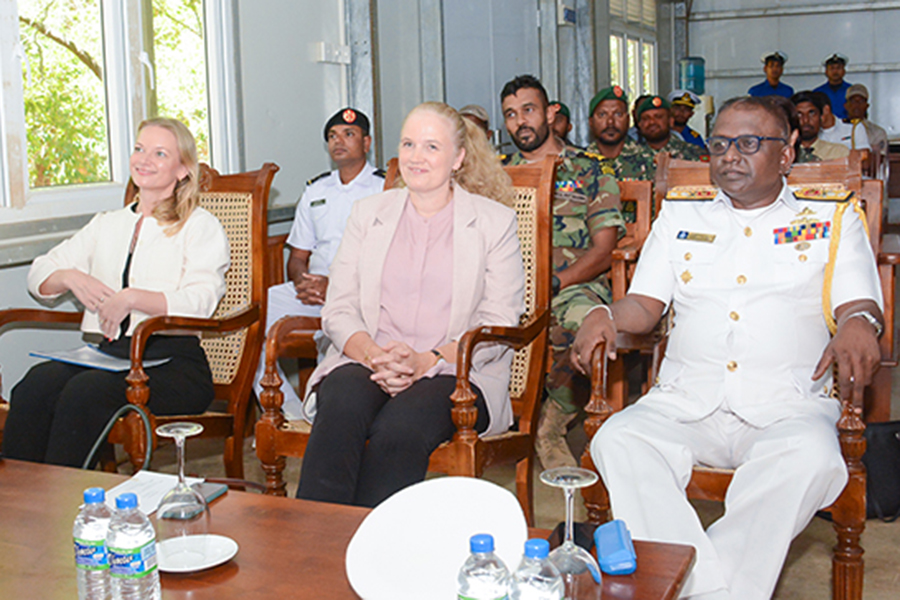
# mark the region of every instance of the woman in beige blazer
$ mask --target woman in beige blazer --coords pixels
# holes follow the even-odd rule
[[[484,325],[515,325],[524,309],[524,277],[509,180],[481,132],[444,103],[426,103],[415,108],[407,117],[401,133],[399,160],[403,186],[356,202],[332,268],[326,303],[322,311],[323,329],[334,344],[311,378],[308,392],[315,397],[315,421],[305,455],[297,498],[374,506],[398,490],[425,478],[430,452],[453,435],[450,395],[455,387],[457,340],[469,329]],[[476,431],[493,434],[507,430],[513,419],[507,391],[512,352],[501,346],[484,345],[476,349],[471,381],[478,398]]]

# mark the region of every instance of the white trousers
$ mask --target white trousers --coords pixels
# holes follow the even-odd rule
[[[812,400],[808,411],[762,428],[752,426],[733,413],[722,408],[700,421],[683,422],[664,415],[640,402],[609,418],[591,442],[591,454],[610,493],[612,514],[625,522],[636,539],[691,544],[697,549],[697,560],[682,592],[682,597],[713,593],[710,597],[740,600],[770,599],[792,539],[804,529],[817,510],[832,504],[845,486],[848,476],[838,442],[835,423],[839,413],[834,403]],[[705,531],[685,492],[694,464],[736,469],[725,499],[725,514]]]
[[[297,299],[294,285],[291,281],[268,288],[266,330],[267,334],[273,324],[286,315],[320,317],[321,306],[305,305]],[[288,420],[296,420],[302,418],[301,408],[303,402],[288,380],[281,366],[278,364],[278,373],[282,380],[281,390],[284,395],[283,411]],[[254,388],[257,398],[261,398],[262,388],[260,382],[265,370],[265,347],[260,356],[260,362],[254,380]],[[319,346],[320,356],[323,350],[321,340],[317,340]]]

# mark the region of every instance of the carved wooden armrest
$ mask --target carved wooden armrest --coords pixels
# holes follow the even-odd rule
[[[550,317],[549,311],[544,311],[524,325],[511,327],[495,326],[483,326],[467,331],[458,342],[456,389],[450,397],[454,404],[452,411],[452,418],[457,429],[454,439],[473,440],[478,437],[474,428],[477,418],[477,410],[475,406],[476,396],[472,390],[469,380],[475,348],[478,343],[491,342],[503,344],[518,350],[528,345],[544,331],[548,329]]]
[[[642,246],[635,244],[626,245],[617,247],[612,250],[611,255],[613,261],[620,261],[633,262],[637,260]]]
[[[317,357],[317,351],[314,334],[321,329],[321,319],[316,317],[298,316],[287,316],[280,319],[269,329],[265,344],[265,371],[260,383],[264,391],[259,399],[264,411],[262,418],[276,423],[279,427],[284,420],[281,410],[283,403],[283,394],[280,389],[283,382],[277,370],[277,362],[280,357],[287,356]]]
[[[149,391],[145,384],[148,378],[143,368],[142,359],[147,341],[152,334],[163,331],[194,333],[200,331],[226,333],[247,327],[259,320],[260,312],[259,305],[254,304],[221,319],[208,319],[192,317],[164,316],[152,317],[140,323],[133,331],[130,352],[131,368],[126,380],[129,384],[127,395],[129,403],[145,407],[149,397]]]

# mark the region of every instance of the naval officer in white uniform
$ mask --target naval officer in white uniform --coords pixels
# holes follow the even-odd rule
[[[296,315],[318,317],[326,294],[330,266],[339,246],[346,223],[355,200],[383,192],[385,173],[370,164],[366,157],[371,145],[370,124],[365,114],[352,108],[344,108],[333,115],[325,125],[324,134],[330,157],[336,168],[309,180],[305,191],[297,205],[294,221],[287,242],[290,248],[287,270],[288,282],[269,288],[268,296],[266,331],[281,318],[288,315]],[[283,382],[281,389],[284,395],[283,411],[288,419],[301,419],[301,400],[282,372],[280,372]],[[260,383],[264,370],[264,352],[253,385],[259,399],[262,389]],[[324,353],[325,338],[319,338],[320,356]]]
[[[793,139],[784,113],[766,98],[740,98],[723,105],[708,145],[711,153],[710,174],[719,191],[713,200],[667,201],[643,249],[630,291],[623,300],[589,313],[576,338],[571,359],[578,369],[588,370],[591,351],[602,339],[614,342],[617,331],[640,333],[651,330],[671,303],[676,316],[657,385],[634,405],[610,417],[592,441],[591,454],[608,488],[614,517],[624,520],[636,538],[693,544],[698,559],[681,594],[686,597],[749,599],[770,599],[790,543],[819,509],[832,504],[848,479],[836,432],[840,403],[832,397],[832,364],[837,362],[842,394],[863,390],[880,362],[878,339],[882,329],[881,291],[873,254],[857,207],[853,202],[809,201],[798,198],[786,185],[785,176],[794,160]],[[694,464],[736,469],[725,501],[725,515],[705,530],[684,494]]]

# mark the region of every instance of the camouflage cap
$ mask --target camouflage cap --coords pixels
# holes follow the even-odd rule
[[[670,103],[665,99],[660,96],[654,95],[655,96],[650,96],[643,101],[637,109],[636,114],[636,119],[639,120],[642,114],[648,110],[657,109],[670,109],[671,107]]]
[[[324,138],[328,142],[328,133],[331,127],[338,125],[352,125],[360,127],[364,136],[369,136],[370,124],[368,118],[362,112],[349,107],[340,110],[331,117],[325,125],[324,132]]]
[[[593,114],[599,103],[605,100],[618,100],[626,104],[626,110],[628,106],[628,101],[627,94],[621,86],[617,85],[614,85],[601,90],[591,99],[589,107],[589,116]]]
[[[571,114],[569,109],[566,104],[559,101],[553,101],[549,103],[549,106],[559,106],[558,114],[561,114],[567,118],[571,120]]]

